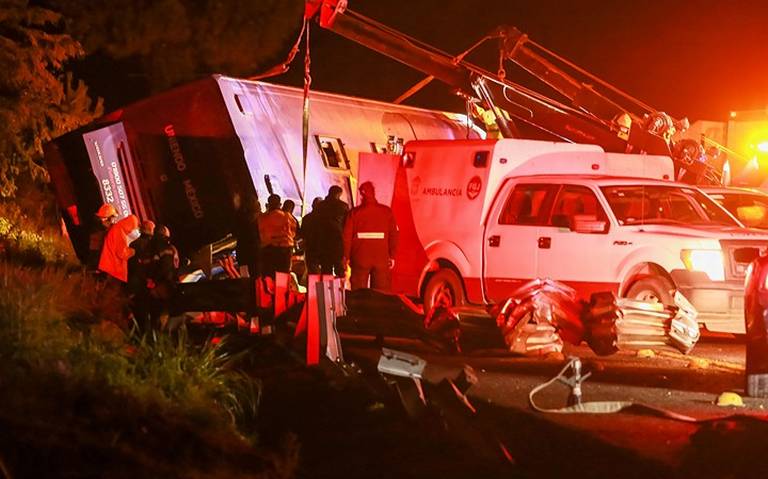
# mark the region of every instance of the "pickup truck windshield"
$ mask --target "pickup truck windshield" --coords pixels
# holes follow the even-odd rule
[[[701,192],[691,188],[685,188],[673,186],[649,185],[621,185],[600,187],[620,225],[651,224],[714,225],[740,226],[721,207]]]

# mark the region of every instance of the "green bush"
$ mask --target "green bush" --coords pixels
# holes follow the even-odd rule
[[[35,227],[34,220],[10,203],[0,203],[0,383],[7,393],[0,417],[2,428],[17,440],[0,444],[10,456],[0,457],[0,467],[8,459],[16,471],[28,471],[31,477],[42,477],[46,464],[36,464],[36,454],[62,461],[75,470],[88,471],[90,454],[113,456],[116,471],[129,466],[152,471],[155,477],[169,477],[172,471],[186,477],[293,477],[298,463],[298,445],[294,442],[275,452],[251,447],[243,436],[254,438],[255,420],[261,396],[261,383],[234,367],[243,353],[232,354],[225,340],[214,346],[210,341],[191,341],[184,330],[172,335],[161,333],[137,334],[126,318],[127,300],[119,288],[109,287],[76,265],[68,243],[53,226]],[[184,443],[174,447],[174,458],[170,463],[162,446],[180,441]],[[121,437],[120,454],[114,455],[112,442]]]
[[[173,337],[167,334],[138,335],[118,326],[114,320],[123,314],[125,300],[117,291],[107,288],[82,272],[69,273],[57,268],[26,268],[0,261],[0,361],[28,369],[46,371],[53,370],[79,381],[104,384],[144,400],[172,405],[190,413],[228,419],[232,423],[249,421],[255,416],[260,396],[260,383],[232,367],[238,356],[231,356],[222,344],[214,346],[207,342],[199,346],[192,344],[183,331]]]
[[[41,267],[47,265],[74,265],[76,261],[70,243],[54,225],[46,224],[40,217],[41,213],[36,214],[37,218],[32,218],[17,205],[6,201],[0,201],[0,258],[5,258],[16,263]]]

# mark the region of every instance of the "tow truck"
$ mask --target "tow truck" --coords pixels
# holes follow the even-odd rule
[[[488,114],[502,137],[537,139],[599,145],[607,152],[624,153],[642,153],[672,157],[675,167],[675,179],[694,184],[720,184],[721,172],[708,162],[702,146],[693,139],[672,140],[674,134],[688,127],[688,119],[676,119],[634,98],[535,42],[515,28],[500,27],[457,57],[448,54],[349,9],[346,0],[307,0],[305,11],[306,21],[317,20],[320,26],[420,71],[454,88],[457,94]],[[507,79],[503,61],[512,61],[563,96],[562,102]],[[499,43],[499,67],[496,75],[466,60],[468,52],[487,39],[496,39]],[[422,82],[404,96],[412,93],[421,86]]]

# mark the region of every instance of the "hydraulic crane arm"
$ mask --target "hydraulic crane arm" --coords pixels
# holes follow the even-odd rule
[[[519,85],[464,60],[464,54],[455,57],[347,9],[347,0],[307,0],[305,14],[307,20],[317,18],[321,26],[433,77],[448,85],[467,100],[479,102],[494,114],[499,132],[505,137],[520,137],[516,124],[532,127],[541,137],[579,143],[599,144],[605,151],[644,153],[672,156],[680,172],[686,171],[697,179],[711,173],[690,148],[680,148],[686,156],[677,158],[669,138],[676,125],[670,117],[647,106],[533,43],[515,29],[500,29],[489,37],[500,38],[503,58],[512,60],[557,91],[569,101],[570,105],[558,101]],[[597,91],[592,85],[578,80],[555,65],[554,60],[565,63],[610,92],[610,96]],[[534,49],[544,51],[553,61],[548,60]],[[625,108],[624,102],[631,104],[632,108]]]
[[[525,34],[513,27],[500,28],[501,46],[501,53],[504,58],[510,60],[570,100],[573,106],[594,116],[607,123],[613,122],[619,115],[628,114],[633,122],[642,122],[644,116],[658,113],[655,109],[643,103],[533,41]],[[568,73],[565,68],[569,69],[573,73]],[[576,78],[577,73],[582,79]]]
[[[519,137],[515,124],[498,110],[503,110],[516,120],[538,130],[547,138],[575,142],[604,144],[610,151],[623,151],[624,147],[622,141],[595,119],[564,104],[560,104],[521,86],[499,78],[494,74],[463,60],[462,56],[454,57],[346,8],[346,0],[308,0],[305,14],[308,19],[317,17],[321,26],[359,44],[363,45],[435,78],[451,87],[464,98],[480,102],[487,109],[493,111],[500,133],[505,137]]]
[[[484,89],[483,85],[477,82],[478,76],[471,69],[463,68],[449,55],[393,30],[373,20],[346,9],[346,0],[329,0],[319,1],[309,0],[306,5],[305,16],[309,19],[319,14],[319,22],[322,27],[427,74],[454,88],[456,92],[466,98],[479,97],[495,112],[495,105],[493,95]],[[518,136],[514,125],[501,115],[495,115],[500,130],[505,137]]]

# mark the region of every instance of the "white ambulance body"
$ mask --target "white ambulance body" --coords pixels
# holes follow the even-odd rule
[[[747,266],[768,244],[768,233],[747,229],[697,188],[669,180],[673,178],[672,161],[668,157],[606,153],[597,146],[508,139],[504,140],[413,141],[407,144],[401,161],[393,161],[389,179],[381,171],[381,158],[373,176],[368,173],[368,160],[361,164],[360,179],[379,183],[380,200],[393,206],[401,236],[394,274],[396,292],[421,296],[428,307],[443,295],[455,304],[486,305],[505,299],[518,285],[533,278],[546,277],[572,285],[585,300],[595,291],[612,291],[623,296],[671,301],[670,289],[678,288],[699,310],[699,320],[711,331],[743,333],[743,281]]]

